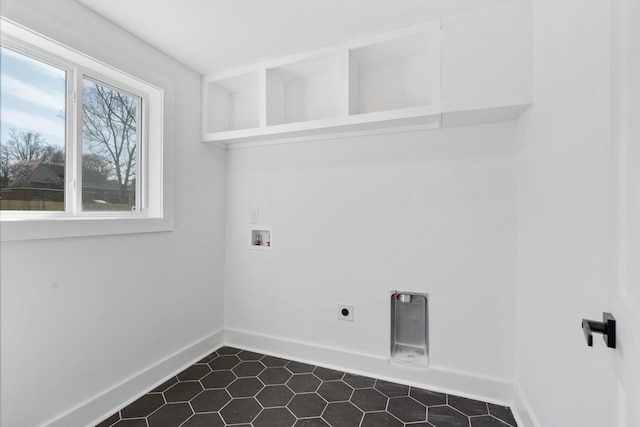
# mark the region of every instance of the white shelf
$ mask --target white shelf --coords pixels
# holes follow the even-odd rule
[[[459,13],[431,21],[283,58],[268,61],[203,77],[202,140],[220,144],[227,148],[328,137],[377,133],[407,129],[423,129],[517,119],[532,102],[531,43],[527,25],[529,17],[518,0],[509,0],[498,5]]]
[[[382,131],[388,127],[407,126],[440,127],[440,21],[432,21],[292,56],[203,77],[203,140],[227,145],[287,138],[306,138],[330,133]]]
[[[337,53],[267,69],[266,84],[266,102],[267,126],[316,120],[340,117],[340,94],[340,63]]]
[[[359,114],[425,106],[439,107],[440,56],[439,49],[439,31],[426,31],[421,33],[349,50],[349,83],[350,97],[349,114]]]
[[[208,112],[203,117],[203,135],[215,133],[252,128],[257,128],[259,124],[259,86],[258,71],[217,80],[211,79],[203,81],[203,102],[204,110]]]

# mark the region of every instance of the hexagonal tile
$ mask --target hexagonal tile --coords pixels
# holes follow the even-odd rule
[[[319,394],[326,400],[329,402],[333,402],[344,401],[349,400],[354,389],[342,381],[324,381],[320,386],[317,392]]]
[[[101,422],[94,427],[111,427],[115,424],[114,423],[120,420],[119,412],[113,414],[109,417],[105,419]],[[143,420],[145,423],[146,425],[146,421]]]
[[[324,421],[322,418],[315,417],[317,418],[302,419],[298,420],[295,424],[294,427],[332,427]]]
[[[443,393],[440,393],[422,389],[411,387],[409,395],[416,400],[426,406],[438,406],[446,404],[447,400],[447,395]]]
[[[326,408],[322,416],[323,419],[332,427],[351,427],[359,425],[363,415],[363,412],[349,402],[341,402],[339,403],[329,403]]]
[[[330,369],[321,367],[316,367],[313,372],[317,377],[324,381],[339,380],[343,378],[344,372]]]
[[[318,378],[311,374],[296,374],[291,377],[286,383],[288,387],[296,393],[312,392],[316,391],[321,382]]]
[[[351,386],[356,389],[363,388],[370,388],[374,386],[376,380],[373,378],[347,373],[346,372],[342,380]]]
[[[267,408],[269,409],[264,409],[252,423],[254,427],[288,427],[292,426],[296,419],[286,408]]]
[[[178,426],[190,417],[193,413],[189,404],[187,403],[176,403],[172,404],[166,404],[149,416],[147,419],[149,427],[165,427],[171,425]]]
[[[360,426],[361,427],[403,427],[404,424],[387,412],[375,412],[371,413],[365,413],[364,417]]]
[[[199,360],[198,363],[208,363],[218,356],[219,355],[215,352],[213,352]]]
[[[285,367],[291,372],[295,374],[302,373],[312,373],[315,367],[312,365],[299,362],[291,361]]]
[[[506,423],[490,415],[484,415],[482,416],[474,416],[469,418],[471,422],[471,427],[511,427]]]
[[[258,414],[262,408],[254,398],[242,398],[238,399],[234,399],[225,406],[219,413],[227,424],[231,424],[250,423]]]
[[[209,361],[209,365],[212,370],[224,370],[233,368],[241,362],[237,356],[233,355],[223,355],[225,356],[220,356],[210,362]]]
[[[261,405],[266,408],[284,406],[290,401],[294,394],[289,388],[284,385],[270,385],[263,388],[256,396],[256,398]]]
[[[390,398],[388,404],[387,411],[392,414],[397,418],[404,422],[411,422],[426,421],[426,415],[427,411],[425,406],[410,397],[398,397],[396,398]]]
[[[231,400],[231,397],[225,389],[215,389],[213,390],[206,390],[195,397],[190,402],[194,411],[197,413],[202,412],[210,412],[219,411],[225,404]]]
[[[236,380],[230,385],[226,388],[233,398],[240,397],[252,397],[256,395],[264,386],[257,378],[253,377],[249,377],[247,378],[240,378]]]
[[[143,418],[139,418],[135,419],[131,419],[121,420],[112,425],[108,425],[111,427],[148,427],[147,424],[146,420]]]
[[[469,418],[456,410],[448,406],[436,406],[434,407],[430,407],[428,411],[427,421],[437,427],[469,427]]]
[[[169,402],[186,402],[190,400],[201,392],[203,388],[200,382],[194,381],[187,382],[180,382],[176,384],[163,393],[166,401]]]
[[[324,419],[317,417],[313,417],[315,418],[302,419],[298,420],[295,424],[294,427],[332,427],[323,420]]]
[[[204,414],[195,414],[191,417],[183,424],[180,425],[180,427],[225,427],[225,424],[221,418],[218,414],[210,413]]]
[[[249,351],[243,350],[237,355],[242,361],[254,361],[259,360],[264,357],[264,356],[265,355]]]
[[[407,396],[409,392],[409,387],[407,386],[389,382],[380,380],[376,380],[375,388],[384,394],[389,397],[394,397]]]
[[[262,382],[266,385],[284,384],[291,378],[292,374],[286,369],[282,367],[270,367],[266,369],[258,376]]]
[[[488,407],[490,414],[499,419],[507,423],[516,426],[516,421],[510,408],[508,407],[488,403]]]
[[[264,356],[260,361],[267,367],[284,367],[289,361],[285,359],[275,357],[271,356]]]
[[[222,371],[216,371],[212,372],[203,378],[201,382],[204,387],[208,389],[220,388],[224,388],[233,382],[236,378],[235,374],[229,370],[224,370]]]
[[[230,347],[221,347],[221,348],[216,351],[216,352],[219,356],[226,355],[235,355],[241,352],[242,350],[236,348]]]
[[[350,399],[352,403],[353,403],[363,411],[383,411],[387,408],[388,398],[378,391],[374,389],[359,389],[354,391]]]
[[[258,361],[250,361],[246,362],[242,362],[231,370],[239,377],[257,376],[259,374],[265,369],[264,365]]]
[[[297,418],[307,418],[321,415],[328,403],[315,393],[308,393],[304,394],[298,394],[286,405]]]
[[[152,390],[151,389],[150,393],[160,392],[163,392],[178,382],[177,378],[178,377],[174,376],[169,379],[163,383]]]
[[[465,414],[469,416],[472,416],[489,414],[487,403],[475,400],[452,395],[448,395],[448,404],[452,407]]]
[[[199,380],[211,372],[210,367],[206,364],[196,364],[186,369],[177,375],[178,380],[183,381],[188,381]]]
[[[161,406],[165,404],[162,394],[156,393],[151,394],[147,394],[138,399],[126,407],[122,409],[120,413],[122,418],[134,418],[145,417],[147,416],[156,410]]]

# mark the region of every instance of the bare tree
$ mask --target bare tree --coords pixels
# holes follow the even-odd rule
[[[41,137],[40,133],[30,131],[24,132],[18,132],[14,129],[9,129],[9,139],[7,145],[8,157],[12,162],[31,161],[41,160],[43,156],[45,148],[48,145],[45,139]]]
[[[4,188],[8,187],[10,183],[14,184],[25,180],[35,169],[41,163],[57,165],[64,165],[65,161],[65,153],[63,148],[58,146],[49,144],[38,132],[29,131],[25,132],[19,132],[14,129],[10,129],[8,141],[6,144],[0,144],[0,186]]]
[[[6,145],[0,144],[0,188],[4,188],[8,187],[10,170],[12,163],[10,158],[8,149]]]
[[[134,203],[129,198],[129,189],[135,179],[136,167],[136,155],[138,104],[135,98],[92,81],[85,79],[83,93],[83,132],[84,142],[96,159],[103,159],[109,166],[108,175],[118,182],[121,203]]]
[[[65,165],[65,151],[61,147],[54,145],[46,144],[42,151],[42,155],[40,160],[44,163],[55,165]]]
[[[103,184],[107,182],[112,170],[110,162],[102,157],[91,153],[82,155],[82,171],[83,183]]]

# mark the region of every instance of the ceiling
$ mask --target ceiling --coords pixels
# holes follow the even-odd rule
[[[201,74],[206,74],[296,53],[383,31],[424,21],[470,7],[478,7],[499,2],[504,0],[108,0],[77,0],[126,30],[178,60]]]

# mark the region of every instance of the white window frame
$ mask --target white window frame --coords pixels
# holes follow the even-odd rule
[[[173,230],[172,210],[170,205],[168,174],[164,166],[163,127],[163,112],[164,94],[163,90],[6,19],[0,16],[0,41],[2,45],[13,50],[67,71],[65,191],[65,211],[0,211],[0,239],[6,241],[164,231]],[[142,98],[142,110],[140,114],[142,125],[138,130],[137,160],[140,174],[136,180],[136,211],[82,211],[81,157],[82,153],[82,85],[84,76]]]

